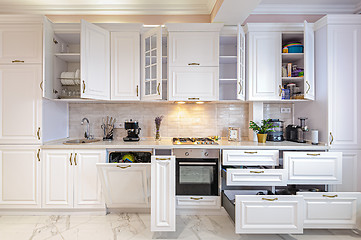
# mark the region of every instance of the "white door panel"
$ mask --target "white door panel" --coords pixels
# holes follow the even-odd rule
[[[315,43],[314,38],[314,34],[313,25],[306,22],[305,20],[304,27],[304,47],[305,51],[304,52],[304,70],[305,68],[304,77],[304,82],[305,90],[304,97],[305,99],[314,100],[315,98],[315,79],[314,74],[315,76],[314,67],[315,69],[314,50],[315,52],[314,47]]]

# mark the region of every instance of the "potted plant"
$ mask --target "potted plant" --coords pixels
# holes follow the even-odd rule
[[[261,126],[257,125],[254,121],[250,121],[250,126],[249,128],[253,130],[253,131],[257,133],[258,142],[260,143],[264,143],[266,142],[267,134],[268,132],[272,132],[275,130],[271,129],[275,127],[274,126],[270,119],[266,119],[268,120],[262,120],[262,122]]]

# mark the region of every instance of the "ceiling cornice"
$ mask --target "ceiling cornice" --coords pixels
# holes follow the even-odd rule
[[[356,6],[355,12],[353,13],[359,13],[357,14],[361,13],[361,0]]]
[[[141,4],[143,5],[135,4],[110,4],[98,5],[94,4],[84,5],[13,5],[0,5],[0,14],[38,14],[57,15],[92,14],[106,14],[143,15],[182,15],[205,14],[210,14],[216,1],[217,0],[211,0],[204,4]]]
[[[355,5],[349,4],[319,4],[312,5],[306,4],[261,4],[253,10],[252,14],[350,14],[355,13],[356,9]],[[357,5],[361,8],[361,4]]]

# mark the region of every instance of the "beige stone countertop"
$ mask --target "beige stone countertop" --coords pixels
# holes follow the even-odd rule
[[[161,141],[155,141],[154,138],[143,138],[138,142],[125,142],[121,140],[115,140],[110,142],[101,140],[97,142],[80,144],[64,144],[64,142],[71,139],[63,139],[47,142],[42,145],[42,149],[132,149],[151,148],[160,149],[183,148],[205,148],[212,149],[210,148],[221,149],[262,149],[289,150],[315,150],[324,151],[330,148],[322,142],[318,145],[313,145],[309,143],[299,143],[287,141],[279,142],[267,142],[263,144],[257,142],[249,141],[231,142],[226,140],[222,140],[218,141],[219,145],[172,145],[172,138],[162,138]]]

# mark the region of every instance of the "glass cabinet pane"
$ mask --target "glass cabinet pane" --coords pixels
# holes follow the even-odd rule
[[[154,49],[151,53],[151,60],[152,58],[151,64],[156,64],[157,62],[157,51],[155,50]]]
[[[146,37],[148,38],[145,38],[145,51],[149,51],[150,49],[150,37]]]
[[[152,79],[156,79],[157,77],[157,65],[153,65],[152,67],[151,65],[151,77]]]
[[[146,67],[145,70],[145,80],[147,81],[148,80],[149,82],[150,78],[150,67]]]
[[[145,55],[145,65],[146,67],[150,65],[150,52],[147,52]]]
[[[150,81],[152,82],[151,87],[151,94],[157,94],[157,81],[155,80]]]
[[[158,36],[154,35],[152,36],[151,37],[151,49],[156,49],[157,45],[156,47],[157,43],[157,37]]]
[[[145,95],[150,95],[150,82],[148,81],[146,82],[145,83]]]

